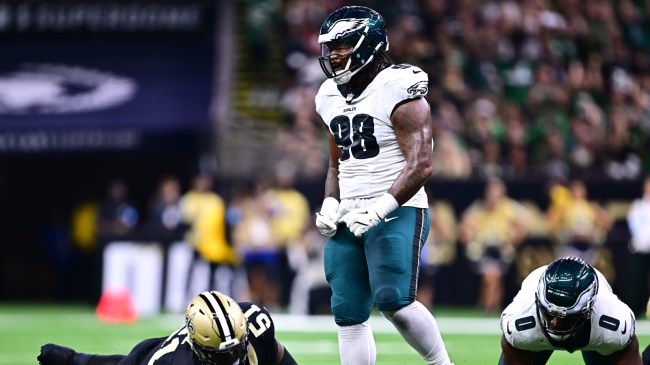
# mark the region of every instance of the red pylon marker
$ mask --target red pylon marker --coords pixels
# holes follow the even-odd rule
[[[96,315],[100,321],[107,323],[133,323],[137,321],[138,317],[135,303],[133,297],[128,289],[122,288],[124,289],[108,289],[103,292],[95,311]]]

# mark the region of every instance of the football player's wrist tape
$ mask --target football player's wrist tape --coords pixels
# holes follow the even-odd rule
[[[386,193],[380,197],[377,201],[368,207],[355,209],[347,213],[341,220],[347,225],[349,229],[355,236],[360,237],[370,229],[380,223],[383,218],[398,207],[399,205],[395,198],[390,194]]]
[[[328,197],[323,201],[320,212],[316,214],[316,226],[320,233],[328,237],[331,237],[335,235],[337,230],[339,216],[338,215],[339,201],[332,197]]]
[[[325,215],[327,215],[331,217],[335,217],[337,213],[339,206],[339,201],[332,197],[329,197],[325,198],[321,206],[320,214]]]
[[[384,193],[372,206],[380,220],[400,206],[394,196],[389,193]]]

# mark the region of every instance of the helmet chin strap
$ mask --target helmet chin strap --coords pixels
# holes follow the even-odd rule
[[[333,77],[333,81],[338,85],[340,85],[348,83],[352,77],[371,63],[375,56],[377,51],[384,43],[379,43],[375,48],[375,50],[368,60],[362,66],[355,70],[351,72],[348,69],[341,74]],[[351,59],[349,59],[346,69],[350,67]]]
[[[353,76],[363,69],[371,62],[374,57],[374,55],[369,58],[368,62],[364,64],[364,65],[353,71],[352,72],[348,70],[344,72],[340,75],[334,77],[333,80],[337,85],[340,85],[348,83]]]

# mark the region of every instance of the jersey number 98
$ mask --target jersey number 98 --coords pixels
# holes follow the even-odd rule
[[[348,116],[342,115],[333,118],[329,125],[337,145],[342,149],[341,162],[350,158],[350,153],[357,159],[365,159],[377,156],[379,152],[379,146],[374,135],[374,120],[370,115],[364,114],[358,114],[353,117],[351,122]]]

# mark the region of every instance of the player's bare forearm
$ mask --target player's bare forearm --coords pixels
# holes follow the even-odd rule
[[[634,335],[629,345],[622,350],[614,354],[615,361],[613,362],[617,365],[642,365],[642,361],[639,352],[639,345],[637,337]]]
[[[338,176],[338,169],[332,168],[331,165],[328,169],[328,171],[325,183],[325,198],[329,197],[333,197],[337,200],[340,200],[340,194]]]
[[[339,160],[341,152],[333,137],[329,134],[329,165],[326,178],[325,185],[325,198],[330,197],[340,200],[340,195],[338,174]]]
[[[405,167],[394,182],[388,192],[394,196],[400,205],[404,203],[414,196],[430,177],[432,172],[432,144],[433,134],[431,114],[428,102],[423,97],[397,107],[391,118],[396,138],[406,162]]]

